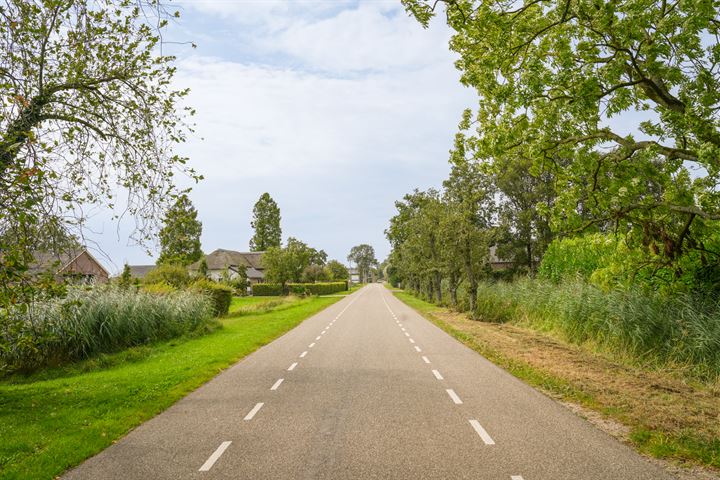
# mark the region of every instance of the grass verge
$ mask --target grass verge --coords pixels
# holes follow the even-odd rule
[[[100,451],[133,428],[159,413],[233,363],[288,331],[304,320],[340,299],[310,297],[303,299],[293,299],[287,308],[228,317],[220,320],[223,328],[201,337],[187,337],[154,345],[135,348],[111,355],[105,355],[65,367],[45,370],[29,376],[13,376],[0,382],[0,479],[35,479],[52,478]],[[236,308],[247,306],[252,302],[236,302]]]
[[[426,302],[404,292],[394,292],[398,298],[457,339],[520,379],[538,388],[553,398],[581,407],[574,409],[605,430],[632,445],[641,452],[658,458],[671,460],[685,466],[699,465],[717,471],[720,467],[720,387],[715,384],[699,384],[656,369],[652,371],[625,364],[576,345],[569,344],[548,334],[508,324],[498,324],[473,321],[466,316]]]

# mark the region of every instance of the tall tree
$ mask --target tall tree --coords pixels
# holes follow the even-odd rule
[[[558,197],[552,206],[538,200],[537,209],[551,213],[554,230],[568,233],[596,229],[627,233],[627,243],[645,248],[648,256],[643,261],[651,270],[677,261],[690,250],[718,261],[718,254],[706,249],[703,242],[717,230],[720,217],[720,194],[716,187],[720,181],[720,70],[718,66],[720,27],[717,2],[650,2],[646,1],[600,2],[592,0],[546,0],[522,3],[475,0],[454,1],[402,0],[407,9],[426,26],[437,5],[445,5],[448,23],[455,32],[450,45],[458,54],[463,83],[476,89],[481,99],[475,117],[474,158],[495,163],[498,169],[526,170],[536,177],[547,171],[554,175]]]
[[[159,234],[161,252],[156,264],[176,264],[186,266],[200,259],[203,255],[201,248],[202,223],[197,218],[197,211],[186,194],[182,194],[177,199],[175,203],[166,213],[164,220],[164,225]]]
[[[270,247],[263,256],[262,260],[265,271],[266,279],[270,282],[282,284],[284,290],[287,282],[300,282],[306,269],[313,264],[313,259],[318,255],[318,251],[297,239],[290,237],[287,242],[287,246],[283,248],[274,246]]]
[[[282,233],[280,223],[281,221],[280,210],[277,204],[267,192],[262,194],[254,206],[253,211],[253,218],[251,225],[255,232],[250,242],[250,247],[251,251],[265,251],[272,247],[280,247]]]
[[[326,273],[329,279],[335,281],[345,281],[349,279],[349,273],[347,267],[340,262],[336,260],[330,260],[325,266]]]
[[[3,0],[0,4],[0,17],[4,26],[0,31],[0,90],[4,93],[0,106],[0,232],[34,230],[26,227],[53,218],[62,221],[69,218],[82,225],[81,207],[96,204],[114,207],[116,195],[123,200],[122,209],[137,219],[136,237],[149,238],[153,233],[157,214],[175,194],[172,179],[178,169],[197,179],[201,178],[185,165],[186,159],[173,154],[174,145],[185,140],[189,128],[184,116],[193,112],[178,105],[188,91],[173,89],[173,58],[161,53],[161,31],[167,23],[167,14],[156,0]],[[27,264],[31,260],[32,238],[12,243],[0,242],[0,285],[21,286]],[[11,298],[3,293],[0,303]]]
[[[378,264],[375,254],[374,248],[370,245],[366,244],[360,244],[352,248],[347,258],[350,261],[355,263],[359,272],[362,283],[367,283],[370,278],[372,268]]]

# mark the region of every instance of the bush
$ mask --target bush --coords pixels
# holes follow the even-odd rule
[[[163,281],[158,283],[148,284],[143,285],[141,289],[144,293],[145,292],[157,295],[165,295],[173,293],[177,291],[177,288]]]
[[[549,246],[544,255],[538,270],[539,275],[555,282],[560,282],[562,279],[580,277],[587,279],[598,269],[607,265],[617,249],[618,241],[612,236],[600,234],[591,234],[583,236],[554,240]]]
[[[280,284],[258,283],[252,285],[252,294],[255,296],[279,296],[283,294],[282,287]]]
[[[286,293],[297,295],[327,295],[348,290],[348,282],[343,282],[306,283],[290,283],[286,284]],[[268,284],[261,283],[252,285],[252,291],[254,296],[278,296],[283,294],[282,286],[279,284]]]
[[[97,288],[89,290],[71,288],[64,299],[54,299],[27,306],[17,306],[0,313],[0,372],[29,371],[44,365],[85,358],[101,353],[108,353],[130,347],[167,339],[208,328],[212,321],[212,304],[205,296],[190,292],[178,292],[162,295],[112,288]]]
[[[182,288],[190,284],[191,279],[187,270],[185,267],[177,265],[165,264],[158,266],[147,273],[143,280],[143,284],[148,284],[165,283],[171,285],[176,288]]]
[[[192,286],[192,290],[203,293],[211,298],[213,307],[213,311],[216,316],[222,316],[228,313],[234,290],[234,289],[226,285],[221,284],[205,279],[199,279]]]
[[[288,291],[293,294],[300,295],[328,295],[347,290],[347,282],[327,282],[325,283],[291,283],[287,284]]]

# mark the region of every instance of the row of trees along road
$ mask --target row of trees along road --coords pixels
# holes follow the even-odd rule
[[[472,302],[477,277],[488,277],[488,246],[497,244],[499,256],[534,272],[552,239],[597,233],[617,240],[619,252],[605,278],[606,286],[642,282],[654,289],[720,289],[720,128],[720,58],[718,6],[714,3],[546,1],[517,4],[479,0],[445,1],[402,0],[406,8],[425,27],[441,7],[454,34],[449,47],[458,54],[462,83],[476,90],[481,100],[475,109],[463,113],[450,161],[452,171],[442,191],[413,192],[400,202],[387,234],[393,247],[391,264],[396,276],[440,300],[440,279],[446,280],[452,296],[460,278],[469,289]]]
[[[106,206],[135,218],[138,227],[134,235],[140,241],[154,235],[157,218],[179,194],[173,183],[174,176],[181,172],[196,180],[202,177],[186,165],[187,159],[174,153],[174,146],[184,141],[191,128],[187,120],[194,110],[180,105],[188,91],[173,88],[174,58],[162,54],[162,32],[169,18],[178,14],[165,11],[157,0],[76,0],[60,1],[38,0],[5,0],[0,5],[0,17],[4,26],[0,31],[0,89],[4,97],[0,107],[0,306],[28,301],[35,293],[27,271],[33,252],[42,244],[42,235],[38,236],[38,225],[53,225],[63,229],[83,226],[82,212],[93,206]]]

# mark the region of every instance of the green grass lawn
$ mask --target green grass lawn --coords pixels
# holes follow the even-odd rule
[[[100,451],[134,427],[156,415],[236,361],[276,338],[340,298],[314,297],[284,301],[271,311],[245,312],[243,307],[262,304],[262,300],[278,300],[271,297],[246,297],[234,299],[235,314],[221,320],[222,327],[202,337],[178,339],[155,345],[136,348],[59,368],[50,369],[28,376],[15,376],[0,381],[0,479],[33,479],[52,478]]]

